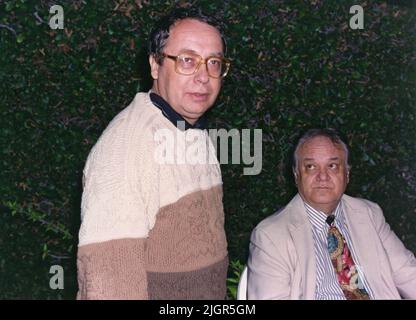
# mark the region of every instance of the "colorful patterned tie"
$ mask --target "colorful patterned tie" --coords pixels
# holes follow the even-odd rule
[[[359,274],[347,245],[346,241],[334,223],[335,217],[334,215],[330,215],[326,220],[329,226],[328,237],[327,236],[328,244],[328,248],[338,281],[342,289],[347,300],[366,300],[370,299],[368,294],[361,281]]]

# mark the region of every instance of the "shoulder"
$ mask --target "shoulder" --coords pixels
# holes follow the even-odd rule
[[[103,156],[107,158],[126,156],[131,153],[140,154],[140,150],[148,148],[152,146],[153,138],[152,134],[155,129],[161,126],[163,116],[160,111],[151,102],[148,93],[137,93],[131,103],[114,117],[105,129],[92,149],[89,157]]]
[[[377,211],[381,211],[381,210],[380,206],[376,203],[367,199],[356,197],[354,197],[344,194],[342,198],[345,204],[355,209],[367,209]]]
[[[347,196],[349,195],[344,194],[342,198],[347,211],[352,211],[359,212],[362,216],[362,214],[366,214],[373,220],[375,219],[380,220],[380,219],[384,220],[383,212],[380,206],[376,203],[367,199],[355,197]]]
[[[153,157],[155,146],[153,136],[153,129],[163,122],[160,110],[153,106],[147,93],[138,93],[130,104],[117,115],[110,123],[101,135],[91,150],[89,154],[83,171],[84,175],[83,179],[85,187],[92,186],[99,184],[105,185],[124,184],[128,180],[132,182],[137,181],[137,175],[143,171],[150,170],[153,166]]]
[[[290,227],[296,224],[298,219],[302,217],[303,212],[299,202],[302,201],[298,195],[297,195],[284,207],[277,211],[273,214],[261,221],[255,228],[252,233],[251,241],[256,241],[256,239],[263,238],[267,238],[273,242],[281,242],[286,241],[291,238],[290,235]]]
[[[113,134],[122,134],[127,133],[131,136],[138,132],[142,134],[144,130],[149,129],[158,123],[162,117],[160,110],[153,105],[147,93],[138,92],[135,96],[131,103],[115,116],[103,132],[102,136]]]
[[[258,223],[259,224],[255,227],[254,231],[261,231],[267,233],[273,233],[277,230],[284,231],[287,227],[289,222],[288,215],[288,209],[287,211],[285,206],[271,215],[267,217]]]

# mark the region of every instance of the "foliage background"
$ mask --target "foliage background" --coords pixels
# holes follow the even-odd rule
[[[147,90],[150,85],[145,47],[147,36],[154,20],[174,6],[199,6],[221,18],[227,26],[228,44],[233,67],[216,105],[209,113],[209,128],[258,128],[263,130],[263,170],[259,176],[243,176],[243,165],[223,165],[224,203],[230,257],[238,267],[246,262],[250,232],[259,221],[287,203],[296,192],[289,170],[291,152],[297,137],[308,128],[329,126],[341,130],[352,147],[353,172],[347,193],[377,202],[384,208],[387,221],[410,249],[416,252],[416,223],[415,106],[416,18],[414,1],[325,1],[321,0],[205,1],[128,1],[118,0],[90,1],[0,0],[0,182],[0,299],[74,299],[77,287],[75,260],[79,223],[82,169],[89,151],[110,120],[128,104],[138,90]],[[49,289],[49,267],[55,264],[63,265],[65,272],[65,290]],[[49,8],[55,4],[63,5],[65,15],[65,30],[49,29]],[[351,30],[349,8],[359,3],[365,10],[365,30]],[[230,268],[231,278],[235,271]]]

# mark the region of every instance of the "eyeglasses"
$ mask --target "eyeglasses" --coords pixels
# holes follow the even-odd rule
[[[175,71],[180,74],[185,75],[191,75],[196,73],[200,69],[201,64],[205,64],[208,75],[213,78],[222,78],[226,76],[229,70],[230,65],[230,61],[225,58],[212,56],[204,59],[199,55],[191,53],[184,53],[177,56],[162,53],[161,56],[171,59],[175,61]]]

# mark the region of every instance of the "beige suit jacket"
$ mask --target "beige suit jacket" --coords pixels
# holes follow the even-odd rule
[[[252,233],[250,245],[250,254],[248,264],[248,299],[315,299],[316,269],[314,246],[311,227],[302,198],[297,194],[285,208],[262,221]],[[346,222],[360,266],[376,299],[396,299],[405,298],[416,299],[416,260],[414,254],[407,250],[385,221],[382,211],[378,205],[370,201],[343,195],[342,200]]]

